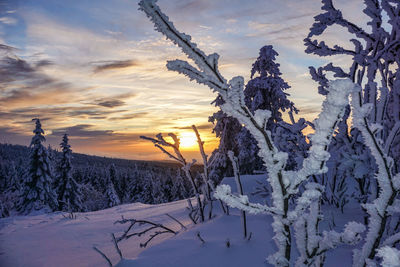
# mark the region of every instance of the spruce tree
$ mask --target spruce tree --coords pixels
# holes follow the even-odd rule
[[[273,136],[280,124],[286,128],[291,127],[289,124],[283,124],[282,113],[288,111],[292,119],[292,124],[296,124],[291,114],[298,112],[293,103],[287,98],[288,94],[284,91],[291,87],[282,79],[279,65],[275,61],[278,54],[270,44],[261,48],[258,57],[252,66],[251,75],[251,79],[247,84],[244,91],[245,101],[246,106],[253,114],[258,109],[270,110],[272,114],[265,129],[270,130]],[[238,157],[241,172],[245,173],[249,173],[254,170],[262,168],[262,160],[257,156],[258,150],[257,143],[246,128],[241,126],[236,119],[228,116],[220,110],[212,115],[209,120],[215,124],[214,131],[216,136],[220,138],[220,144],[217,150],[214,151],[210,159],[211,165],[211,175],[220,177],[233,175],[228,158],[226,154],[230,149]],[[216,106],[220,106],[225,103],[219,95],[214,102]],[[297,135],[296,131],[288,131],[289,134]],[[300,124],[306,126],[304,120],[300,120]],[[285,147],[279,148],[286,152]]]
[[[31,149],[30,154],[30,163],[29,172],[22,182],[22,188],[20,197],[20,201],[18,204],[18,211],[24,214],[27,214],[36,210],[54,211],[57,207],[56,195],[52,188],[53,176],[51,172],[51,165],[49,160],[48,151],[42,144],[45,141],[44,132],[41,126],[40,120],[37,118],[32,120],[37,124],[33,133],[35,134],[32,139],[30,146]]]
[[[59,163],[58,169],[59,173],[57,181],[58,205],[59,210],[67,211],[69,212],[82,210],[82,203],[81,198],[82,194],[80,185],[76,182],[72,175],[72,169],[73,169],[71,161],[72,157],[72,152],[71,147],[68,142],[69,140],[67,134],[64,134],[62,142],[60,144],[62,151],[62,157]]]
[[[106,179],[106,193],[105,191],[108,201],[107,206],[109,207],[113,207],[118,205],[120,204],[120,200],[114,186],[113,178],[115,178],[115,176],[116,172],[115,167],[113,163],[110,167],[109,172]]]

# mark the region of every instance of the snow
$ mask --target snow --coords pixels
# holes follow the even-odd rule
[[[63,217],[64,213],[59,212],[32,216],[19,216],[0,219],[0,266],[55,266],[59,267],[68,266],[107,266],[105,260],[92,249],[93,244],[106,254],[117,267],[178,266],[255,266],[271,266],[266,264],[266,255],[272,255],[276,250],[276,246],[273,240],[272,217],[267,215],[247,215],[248,232],[252,234],[250,240],[243,239],[240,211],[231,209],[231,215],[227,216],[216,208],[217,217],[202,224],[193,225],[187,215],[186,200],[173,202],[155,205],[149,205],[138,203],[122,205],[101,211],[82,213],[76,213],[77,219],[68,219]],[[122,214],[125,218],[146,219],[160,223],[180,232],[176,235],[168,234],[155,238],[147,248],[140,248],[138,243],[145,242],[145,237],[136,237],[119,243],[124,259],[120,261],[111,239],[110,233],[115,233],[117,238],[127,226],[113,223],[121,218]],[[336,266],[337,258],[341,258],[341,267],[351,266],[352,246],[346,246],[327,253],[326,267]],[[263,204],[263,197],[250,195],[259,185],[256,181],[265,181],[265,175],[243,175],[241,179],[244,193],[249,195],[249,201]],[[362,213],[355,204],[352,208],[349,204],[349,212],[339,217],[335,210],[325,210],[324,214],[332,214],[339,229],[343,229],[343,225],[351,219],[357,219],[362,220]],[[188,229],[184,230],[175,222],[166,216],[166,212],[181,221]],[[225,178],[223,183],[235,188],[235,178]],[[358,226],[349,224],[343,235],[348,236],[348,230]],[[293,265],[299,253],[293,248]],[[197,232],[205,241],[204,245],[197,237]],[[323,229],[329,229],[326,222]],[[230,247],[225,246],[229,239]],[[329,215],[325,221],[331,221]]]
[[[180,226],[165,215],[167,213],[180,220],[185,226],[191,222],[186,213],[186,199],[166,204],[152,205],[137,203],[118,206],[100,211],[83,213],[76,213],[77,219],[71,219],[63,218],[68,214],[60,212],[30,216],[18,216],[0,219],[0,266],[9,266],[18,267],[27,266],[31,267],[54,266],[60,267],[67,266],[106,266],[105,260],[92,249],[93,244],[108,255],[114,264],[120,259],[115,251],[110,234],[119,232],[125,229],[126,225],[113,225],[123,214],[125,218],[145,219],[153,221],[161,221],[175,230],[179,230]],[[121,241],[120,246],[122,253],[130,257],[135,257],[145,249],[139,247],[139,242],[144,242],[145,238],[141,237],[134,240]],[[154,239],[149,246],[156,244],[172,235],[164,235]]]
[[[386,246],[378,250],[378,256],[383,258],[383,260],[382,265],[386,267],[396,267],[400,266],[400,251],[394,248],[393,248]]]

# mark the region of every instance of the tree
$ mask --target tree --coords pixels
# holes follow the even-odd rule
[[[108,201],[107,205],[108,207],[112,207],[116,206],[120,204],[120,200],[117,193],[116,192],[113,180],[113,177],[115,180],[116,171],[114,163],[113,165],[112,163],[109,169],[109,172],[106,179],[106,191],[105,193],[107,197]]]
[[[366,147],[360,151],[356,151],[356,155],[369,154],[370,159],[364,160],[367,164],[372,161],[376,163],[372,166],[365,166],[360,169],[369,172],[370,183],[376,184],[376,194],[369,196],[369,201],[364,206],[368,216],[368,230],[365,241],[360,251],[355,251],[353,266],[366,266],[376,261],[376,253],[384,251],[385,246],[395,246],[400,240],[398,229],[391,227],[390,220],[394,214],[399,212],[398,207],[400,184],[399,164],[400,160],[400,44],[400,2],[396,0],[364,0],[365,7],[363,11],[368,18],[369,31],[343,17],[342,12],[335,7],[332,0],[322,0],[322,9],[324,13],[317,15],[308,35],[305,40],[306,52],[322,56],[351,56],[352,63],[348,70],[330,63],[317,69],[310,67],[312,77],[320,83],[319,91],[322,95],[326,93],[327,72],[337,77],[345,77],[358,84],[361,90],[357,93],[353,93],[351,105],[353,116],[351,138],[360,138]],[[346,49],[340,45],[328,46],[325,42],[312,39],[321,35],[330,27],[335,25],[343,28],[352,35],[351,41],[353,49]]]
[[[258,57],[252,66],[251,73],[251,79],[246,85],[244,92],[244,98],[246,106],[253,113],[259,109],[271,110],[271,116],[267,122],[266,129],[270,131],[273,139],[278,128],[283,121],[282,116],[282,112],[288,111],[294,124],[293,112],[298,112],[293,103],[287,98],[288,94],[283,92],[291,87],[282,79],[279,65],[275,61],[278,54],[270,44],[261,48]],[[226,155],[228,151],[233,151],[238,158],[240,168],[242,173],[250,173],[254,170],[263,168],[262,159],[257,156],[259,150],[257,143],[248,130],[239,123],[235,118],[228,116],[220,110],[208,119],[212,122],[216,122],[213,130],[220,139],[220,143],[216,153],[215,151],[210,159],[213,163],[212,168],[215,170],[222,167],[225,171],[222,175],[233,175],[232,170],[227,166],[230,166],[229,159]],[[214,102],[216,106],[220,106],[225,103],[219,95]],[[277,147],[286,152],[287,143],[281,147]],[[279,129],[280,135],[284,129]],[[298,131],[294,133],[298,136]]]
[[[22,182],[22,190],[19,203],[18,204],[18,210],[22,213],[27,214],[33,211],[42,209],[46,211],[51,211],[57,209],[57,202],[56,195],[52,188],[53,177],[50,166],[48,151],[41,143],[45,141],[44,132],[41,127],[40,119],[34,119],[36,126],[33,132],[35,134],[32,139],[30,146],[31,147],[30,158],[30,165],[29,172]]]
[[[189,191],[185,185],[185,181],[181,173],[181,169],[177,169],[179,170],[176,170],[176,175],[174,178],[174,179],[171,190],[171,194],[173,198],[172,201],[184,199],[190,197],[190,193],[187,191]]]
[[[72,175],[72,171],[73,169],[71,161],[72,157],[72,152],[71,147],[68,142],[68,135],[64,134],[62,142],[60,146],[62,150],[62,157],[59,163],[58,168],[59,175],[57,179],[57,184],[56,188],[58,195],[58,209],[70,212],[75,211],[82,211],[82,203],[81,199],[82,195],[80,186],[75,180]]]
[[[153,190],[153,175],[151,171],[148,171],[144,173],[140,182],[141,184],[140,189],[142,189],[142,191],[140,193],[140,201],[143,203],[148,203],[153,204],[155,200],[154,201]]]

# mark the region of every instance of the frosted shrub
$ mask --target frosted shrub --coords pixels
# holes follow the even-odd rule
[[[315,132],[311,139],[312,145],[309,151],[309,156],[304,160],[301,168],[297,171],[284,171],[288,158],[288,154],[278,150],[272,141],[271,134],[266,128],[267,123],[272,114],[270,110],[258,109],[252,113],[245,104],[244,89],[244,77],[235,77],[228,81],[221,75],[218,69],[218,54],[207,55],[192,42],[190,36],[179,32],[159,8],[154,1],[140,1],[140,9],[144,11],[154,24],[156,29],[181,48],[184,53],[193,61],[194,65],[182,60],[175,60],[167,62],[167,68],[185,75],[199,83],[206,85],[219,94],[224,102],[220,107],[224,113],[235,118],[248,129],[257,142],[259,149],[259,155],[267,169],[269,182],[272,189],[272,206],[249,203],[247,196],[231,195],[229,186],[221,186],[217,188],[214,196],[224,201],[229,205],[254,214],[261,213],[267,213],[272,215],[274,220],[273,227],[275,234],[274,239],[279,251],[268,258],[269,262],[277,266],[289,266],[291,258],[292,232],[293,225],[309,208],[316,207],[311,204],[319,201],[321,195],[320,191],[313,187],[307,189],[293,208],[289,206],[290,201],[299,191],[299,186],[307,181],[309,176],[319,174],[327,171],[325,164],[330,155],[326,150],[330,142],[334,131],[342,117],[348,102],[349,94],[356,92],[360,89],[347,79],[338,80],[330,82],[327,95],[322,107],[322,111],[315,123]],[[359,227],[346,228],[345,233],[349,238],[344,241],[339,237],[339,243],[355,243],[359,238],[359,234],[364,228],[360,225]],[[320,253],[306,257],[318,257],[329,248],[336,246],[327,244],[318,232],[310,242],[317,243],[312,245],[323,248]],[[309,216],[319,216],[319,212],[310,211]],[[300,252],[305,248],[299,247]],[[313,258],[308,261],[313,263]],[[348,235],[349,230],[353,233]]]

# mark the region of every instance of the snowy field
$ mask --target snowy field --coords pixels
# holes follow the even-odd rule
[[[216,211],[217,217],[203,224],[193,225],[187,215],[186,210],[187,201],[183,200],[170,203],[155,205],[147,205],[139,203],[123,205],[100,211],[84,213],[77,213],[77,219],[66,219],[61,212],[42,215],[28,216],[19,216],[1,219],[0,240],[1,247],[0,266],[30,267],[49,266],[107,266],[106,261],[92,249],[93,244],[104,252],[111,260],[115,264],[120,267],[137,266],[251,266],[269,266],[265,261],[266,256],[275,252],[276,247],[272,239],[272,218],[266,215],[248,216],[248,228],[252,235],[250,240],[243,240],[241,222],[238,210],[231,210],[231,216],[223,216],[217,207]],[[167,234],[155,238],[146,249],[139,247],[140,242],[145,241],[146,237],[135,237],[120,243],[120,247],[124,258],[121,262],[111,240],[110,233],[120,234],[128,226],[113,223],[122,216],[126,218],[145,219],[156,222],[160,222],[174,230],[179,230],[178,235]],[[335,251],[335,255],[327,254],[327,266],[337,266],[337,256],[342,260],[340,266],[351,266],[351,247],[344,247]],[[326,211],[329,216],[327,221],[331,221],[331,217],[335,217],[335,223],[340,228],[341,223],[357,218],[361,218],[361,213],[355,209],[348,209],[353,211],[343,215],[336,211]],[[242,176],[245,192],[253,192],[257,184],[255,180],[262,180],[262,175]],[[167,217],[166,212],[181,221],[189,229],[183,230],[178,224]],[[223,181],[235,188],[233,179],[228,178]],[[252,201],[261,201],[261,197],[251,197]],[[206,243],[201,242],[197,235],[198,231]],[[293,256],[298,253],[293,249]]]
[[[115,233],[125,229],[126,225],[113,224],[123,215],[127,218],[137,218],[155,221],[162,221],[166,216],[165,224],[177,230],[181,228],[164,214],[168,213],[177,218],[184,224],[190,224],[190,219],[186,216],[185,209],[187,202],[184,200],[166,204],[148,205],[139,203],[123,205],[108,209],[94,212],[77,213],[77,219],[68,219],[63,217],[63,213],[58,212],[44,215],[11,217],[0,220],[0,266],[20,267],[25,266],[29,267],[50,266],[107,266],[106,261],[92,249],[93,244],[107,254],[113,262],[117,262],[119,258],[114,249],[110,234]],[[135,257],[145,249],[139,247],[139,243],[144,241],[143,237],[121,243],[120,247],[127,257]],[[172,235],[164,235],[154,240],[150,245],[160,242]]]

